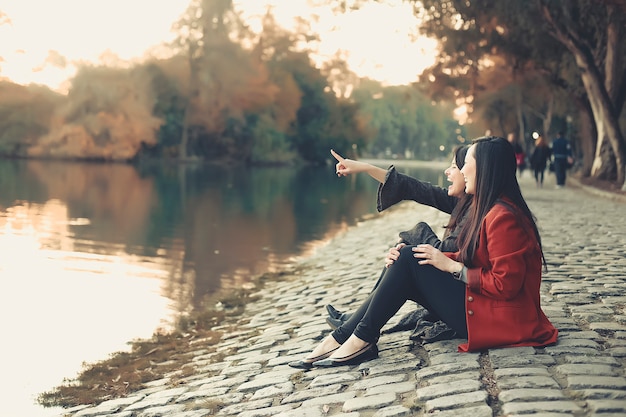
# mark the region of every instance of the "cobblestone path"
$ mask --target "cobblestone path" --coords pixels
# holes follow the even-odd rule
[[[520,180],[529,205],[538,219],[549,269],[544,276],[542,291],[543,309],[561,333],[557,345],[541,349],[525,348],[494,349],[480,353],[456,353],[457,340],[418,345],[409,340],[410,331],[383,335],[379,341],[380,357],[359,366],[301,371],[286,366],[289,361],[303,357],[329,330],[324,320],[327,302],[345,310],[352,308],[367,295],[379,274],[385,252],[399,233],[422,219],[434,225],[444,225],[448,217],[408,202],[350,228],[297,264],[291,280],[266,284],[260,300],[249,305],[236,324],[238,331],[225,336],[218,353],[208,353],[199,340],[191,362],[194,372],[183,378],[173,374],[126,398],[108,401],[99,405],[68,410],[66,415],[76,417],[112,416],[117,417],[196,417],[215,416],[260,417],[269,416],[292,417],[369,417],[416,416],[461,417],[530,416],[539,417],[626,417],[626,202],[607,199],[572,185],[556,191],[552,174],[547,176],[545,187],[539,190],[528,176]],[[388,325],[414,307],[409,301]]]

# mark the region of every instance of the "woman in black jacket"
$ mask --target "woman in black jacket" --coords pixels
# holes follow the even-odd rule
[[[332,155],[337,159],[337,172],[340,177],[362,172],[366,172],[373,178],[380,182],[376,209],[380,212],[404,200],[411,200],[437,209],[451,215],[442,240],[437,235],[427,223],[419,222],[411,230],[400,232],[398,244],[390,249],[386,261],[386,265],[374,287],[375,289],[382,278],[388,266],[392,264],[399,254],[399,250],[405,245],[429,244],[443,251],[454,252],[458,249],[456,242],[459,229],[471,199],[464,191],[464,181],[459,169],[463,167],[468,145],[457,146],[453,151],[451,166],[444,171],[450,183],[447,189],[442,188],[400,173],[392,166],[387,170],[363,162],[346,159],[331,150]],[[330,304],[326,306],[328,313],[327,322],[333,330],[338,327],[350,317],[352,313],[343,313]],[[408,328],[407,320],[414,320],[409,313],[406,319],[401,320]]]
[[[465,186],[464,179],[460,171],[463,166],[468,146],[461,146],[455,149],[451,166],[444,171],[450,184],[447,189],[442,188],[400,173],[392,166],[388,170],[363,162],[346,159],[331,150],[332,155],[338,160],[336,171],[338,176],[345,176],[361,172],[365,172],[380,182],[377,205],[378,211],[382,211],[403,200],[412,200],[451,214],[442,241],[427,223],[421,222],[409,231],[400,233],[400,241],[397,245],[390,249],[385,261],[386,265],[368,298],[365,303],[371,298],[389,266],[398,259],[401,248],[407,245],[429,244],[442,250],[454,252],[458,249],[456,241],[460,227],[465,222],[467,210],[471,202],[471,197],[465,193]],[[329,317],[326,321],[335,329],[352,315],[348,313],[343,313],[328,305]],[[308,358],[303,360],[292,362],[288,365],[295,368],[309,369],[317,358]],[[439,318],[431,317],[431,321],[436,322]]]
[[[544,180],[544,173],[551,156],[551,149],[540,134],[536,134],[535,139],[535,147],[531,155],[530,161],[537,187],[542,187]]]

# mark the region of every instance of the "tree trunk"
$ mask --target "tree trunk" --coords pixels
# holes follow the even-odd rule
[[[189,87],[187,101],[183,117],[183,121],[181,141],[179,147],[179,154],[178,156],[180,160],[186,160],[188,156],[189,130],[191,115],[194,109],[193,107],[197,105],[197,98],[199,94],[198,79],[198,70],[196,64],[195,54],[197,49],[197,45],[190,42],[188,46],[187,55],[189,70]]]
[[[551,124],[553,116],[554,108],[554,101],[555,101],[553,92],[552,94],[551,92],[550,97],[550,98],[548,102],[548,107],[547,107],[545,116],[542,123],[543,129],[542,135],[547,138],[547,136],[550,132]]]
[[[577,136],[580,140],[580,152],[582,155],[582,174],[585,176],[590,176],[595,152],[597,137],[597,133],[593,118],[593,114],[588,101],[585,97],[578,97],[575,101],[578,109],[579,119],[578,123],[579,131]]]
[[[518,139],[524,149],[524,152],[528,152],[527,148],[527,144],[525,132],[524,114],[523,113],[521,93],[520,94],[519,89],[517,89],[516,111],[516,115],[518,126],[519,126]]]
[[[622,69],[624,57],[620,52],[620,45],[622,41],[622,37],[626,32],[624,28],[624,22],[621,16],[621,11],[614,5],[608,3],[607,8],[608,22],[606,31],[607,37],[607,43],[605,59],[605,88],[608,93],[609,99],[613,106],[613,114],[618,118],[616,129],[621,138],[617,138],[619,147],[621,147],[621,152],[615,149],[615,145],[613,140],[610,141],[615,155],[615,160],[618,182],[620,177],[620,171],[623,179],[622,184],[622,190],[626,191],[626,144],[623,134],[619,125],[619,118],[624,100],[621,96],[621,83],[624,83],[623,77],[625,73]]]
[[[189,139],[189,117],[188,115],[190,111],[189,108],[192,102],[189,102],[185,108],[183,119],[182,133],[181,137],[181,141],[179,147],[179,156],[178,154],[179,159],[183,160],[187,158],[187,150]]]
[[[601,73],[594,60],[592,51],[581,42],[573,27],[563,27],[555,21],[548,7],[543,5],[542,10],[544,17],[554,31],[554,37],[564,45],[573,55],[581,73],[581,77],[590,103],[597,130],[597,139],[595,156],[591,171],[592,176],[598,178],[610,171],[612,162],[601,149],[606,140],[610,144],[615,160],[616,171],[615,180],[619,183],[623,184],[622,188],[626,190],[625,174],[626,154],[626,147],[612,103]]]
[[[617,118],[613,114],[611,102],[609,100],[608,95],[601,82],[599,74],[595,74],[591,68],[587,67],[582,75],[583,83],[587,91],[597,130],[597,137],[595,157],[592,165],[591,176],[599,178],[610,172],[612,162],[606,153],[602,152],[603,144],[608,141],[615,159],[616,171],[615,180],[619,183],[624,183],[625,177],[625,161],[626,151]],[[579,60],[581,54],[577,54],[576,59],[577,63],[581,64]],[[581,65],[581,69],[585,68]]]

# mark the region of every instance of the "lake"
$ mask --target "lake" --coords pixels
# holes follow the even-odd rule
[[[157,329],[167,329],[181,316],[199,308],[218,291],[247,285],[251,277],[283,268],[341,230],[376,212],[377,182],[365,174],[337,179],[333,164],[325,167],[229,168],[200,165],[181,166],[164,164],[135,167],[130,165],[19,160],[0,160],[0,318],[4,337],[1,357],[3,410],[7,415],[42,416],[58,415],[61,409],[45,409],[35,404],[35,396],[75,376],[83,364],[106,359],[111,353],[127,349],[129,340],[150,337]],[[398,170],[444,186],[443,171],[448,162],[416,163]],[[386,168],[390,162],[374,162]]]

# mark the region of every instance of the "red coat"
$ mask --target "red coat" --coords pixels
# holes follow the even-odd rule
[[[556,342],[558,331],[550,322],[542,311],[540,304],[540,289],[542,269],[541,251],[530,224],[521,214],[515,214],[512,209],[497,203],[487,214],[481,226],[479,244],[475,253],[471,268],[467,270],[468,281],[465,301],[468,336],[468,342],[459,345],[459,351],[477,351],[489,348],[520,346],[542,346]],[[447,254],[455,260],[459,253]]]

